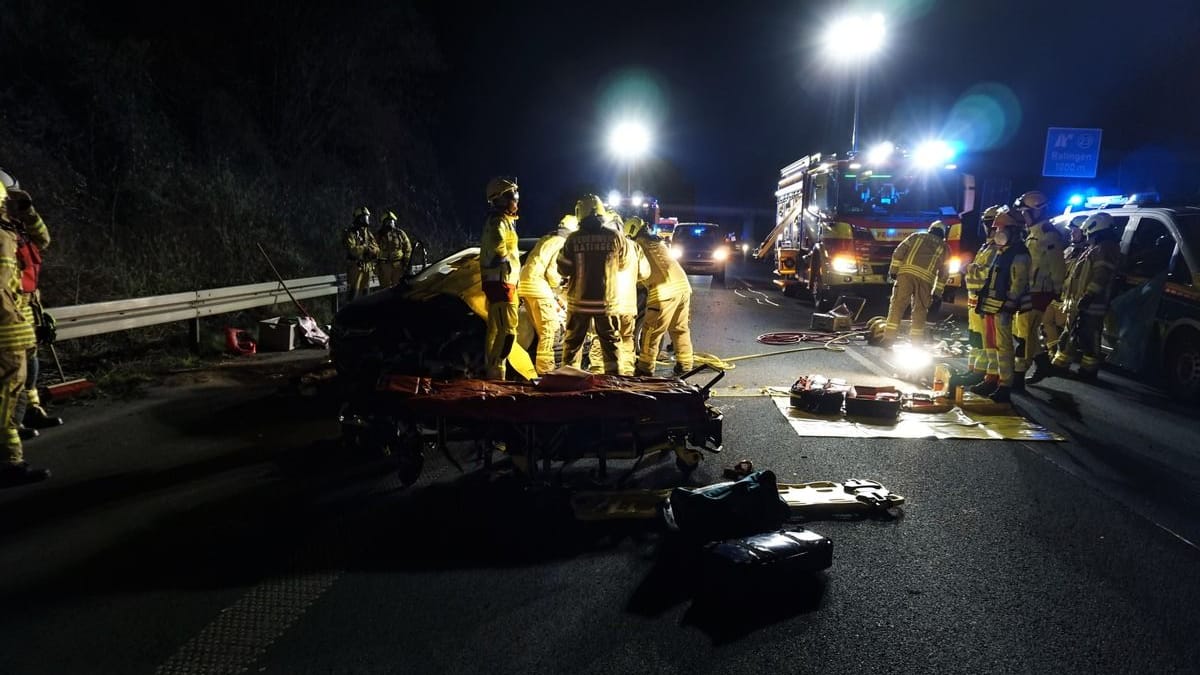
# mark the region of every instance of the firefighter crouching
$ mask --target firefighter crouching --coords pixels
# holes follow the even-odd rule
[[[952,377],[950,384],[951,390],[959,386],[972,387],[981,383],[988,374],[998,381],[999,373],[999,362],[989,360],[983,345],[983,316],[975,310],[978,304],[979,292],[984,285],[990,265],[995,253],[995,246],[992,240],[993,224],[1001,209],[999,204],[986,209],[981,216],[981,225],[987,234],[987,238],[966,268],[964,276],[964,283],[967,293],[968,340],[970,348],[967,373]]]
[[[0,486],[11,486],[41,481],[50,477],[49,470],[30,467],[24,460],[22,444],[15,415],[20,397],[25,386],[28,351],[36,346],[34,327],[22,310],[20,297],[21,279],[17,256],[19,241],[18,230],[22,227],[33,229],[40,220],[28,194],[19,190],[10,191],[0,181],[0,421],[3,437],[4,451],[0,459]]]
[[[1048,364],[1048,358],[1042,345],[1040,333],[1044,314],[1052,301],[1061,295],[1066,272],[1062,238],[1057,228],[1044,218],[1048,201],[1044,194],[1038,191],[1024,193],[1015,203],[1013,208],[1024,220],[1028,228],[1025,243],[1031,259],[1029,295],[1015,318],[1014,329],[1016,340],[1015,372],[1013,382],[1014,391],[1024,391],[1026,374],[1032,364]]]
[[[557,257],[568,235],[579,229],[575,215],[568,214],[561,219],[554,230],[540,238],[529,253],[520,271],[517,293],[525,308],[536,336],[535,369],[540,376],[557,368],[555,359],[554,346],[557,335],[562,326],[560,293],[563,280],[557,269]]]
[[[940,292],[947,279],[946,258],[948,250],[945,244],[946,227],[942,221],[933,221],[926,232],[913,233],[903,240],[893,253],[888,277],[895,279],[882,344],[887,345],[894,341],[905,309],[912,303],[910,337],[914,343],[924,342],[927,316],[934,296]]]
[[[373,234],[369,228],[371,214],[366,206],[355,209],[353,224],[345,230],[343,239],[347,254],[347,283],[349,300],[353,300],[368,293],[375,262],[379,255],[380,250]]]
[[[480,254],[481,287],[487,302],[487,330],[485,338],[485,365],[488,379],[505,379],[507,359],[516,338],[518,311],[517,287],[520,279],[519,243],[515,225],[519,208],[519,191],[515,179],[497,177],[489,181],[485,191],[490,210],[483,229]]]
[[[1033,373],[1026,380],[1030,383],[1037,383],[1055,372],[1050,360],[1057,351],[1061,336],[1067,325],[1067,318],[1063,308],[1063,301],[1061,296],[1051,302],[1042,318],[1042,331],[1045,337],[1045,352],[1034,360],[1035,366]],[[1065,265],[1064,288],[1067,280],[1072,277],[1073,271],[1087,247],[1086,239],[1080,227],[1081,223],[1072,222],[1069,226],[1069,244],[1064,252]]]
[[[606,226],[606,211],[600,199],[594,195],[587,195],[576,204],[576,214],[580,229],[567,237],[557,259],[558,270],[567,280],[567,317],[563,353],[564,363],[577,364],[589,328],[594,329],[603,354],[604,374],[619,375],[619,318],[618,277],[630,254],[629,246],[625,235]]]
[[[1024,243],[1020,239],[1020,227],[1014,218],[1005,210],[996,217],[993,238],[996,250],[983,285],[979,290],[977,307],[973,310],[982,316],[984,349],[989,360],[997,360],[998,374],[995,378],[990,375],[970,390],[974,393],[988,396],[997,402],[1009,402],[1014,374],[1014,342],[1012,330],[1013,316],[1019,308],[1028,289],[1030,258]]]
[[[681,264],[672,257],[665,242],[650,232],[641,219],[632,219],[627,226],[627,234],[645,255],[649,274],[644,283],[648,291],[644,323],[639,346],[640,351],[634,374],[641,376],[653,376],[661,341],[664,335],[669,335],[675,350],[675,374],[681,375],[693,368],[693,350],[690,332],[690,304],[691,288]]]
[[[379,251],[379,255],[376,272],[382,288],[388,288],[397,284],[407,275],[412,252],[412,246],[409,236],[397,224],[397,218],[394,212],[388,212],[383,216],[381,228],[376,235]]]
[[[1087,239],[1089,246],[1072,269],[1066,280],[1063,296],[1063,310],[1067,317],[1068,335],[1059,341],[1057,352],[1052,362],[1056,369],[1068,368],[1077,351],[1081,360],[1077,376],[1081,379],[1096,379],[1101,361],[1101,338],[1104,319],[1107,312],[1112,283],[1120,256],[1117,233],[1113,228],[1112,215],[1101,211],[1088,217],[1082,225],[1082,230]]]

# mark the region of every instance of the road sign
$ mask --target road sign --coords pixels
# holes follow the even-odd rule
[[[1092,178],[1096,176],[1101,144],[1102,130],[1085,128],[1064,128],[1052,127],[1048,129],[1042,176],[1047,177]]]

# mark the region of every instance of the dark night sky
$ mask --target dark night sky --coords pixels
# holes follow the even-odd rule
[[[751,1],[745,2],[492,3],[479,10],[447,1],[423,6],[437,31],[447,64],[443,95],[448,107],[440,140],[459,212],[469,228],[483,216],[482,186],[491,174],[515,174],[521,178],[525,223],[539,230],[585,184],[605,189],[623,184],[623,173],[603,147],[609,118],[625,109],[612,87],[632,72],[649,78],[659,89],[655,154],[694,186],[697,205],[773,209],[772,190],[780,167],[808,152],[842,150],[849,144],[851,78],[821,58],[817,40],[824,22],[845,7],[865,6],[889,16],[889,47],[868,66],[860,128],[864,141],[886,137],[903,142],[948,130],[965,130],[971,144],[1013,176],[1037,179],[1047,125],[1104,128],[1103,166],[1114,166],[1134,152],[1151,147],[1195,148],[1200,132],[1200,105],[1194,95],[1200,80],[1193,53],[1200,30],[1200,2],[1164,1],[895,0],[873,3]],[[950,114],[961,98],[982,93],[1000,105],[993,105]],[[687,199],[681,194],[659,194],[664,202]]]

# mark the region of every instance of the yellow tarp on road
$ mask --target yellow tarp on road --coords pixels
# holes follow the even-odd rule
[[[902,412],[895,423],[888,423],[872,418],[822,415],[808,413],[791,407],[788,396],[772,396],[774,402],[796,432],[803,437],[872,438],[1011,440],[1036,441],[1064,441],[1064,438],[1018,415],[984,415],[965,412],[958,407],[942,413],[924,413]]]

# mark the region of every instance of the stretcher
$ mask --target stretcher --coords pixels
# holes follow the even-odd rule
[[[463,469],[448,450],[450,442],[474,442],[483,466],[490,469],[494,452],[501,449],[532,480],[550,472],[553,462],[567,463],[590,456],[598,459],[598,477],[606,479],[608,459],[635,459],[630,475],[649,454],[674,453],[677,467],[687,475],[697,467],[704,451],[718,454],[722,448],[722,411],[708,404],[709,392],[725,373],[704,364],[679,378],[635,377],[592,375],[580,390],[552,392],[533,383],[471,379],[439,380],[409,375],[385,375],[380,378],[372,395],[356,402],[353,411],[343,411],[340,422],[356,430],[361,439],[398,459],[401,481],[408,486],[419,478],[427,448],[438,448],[459,470]],[[707,373],[713,375],[702,387],[688,381]]]

